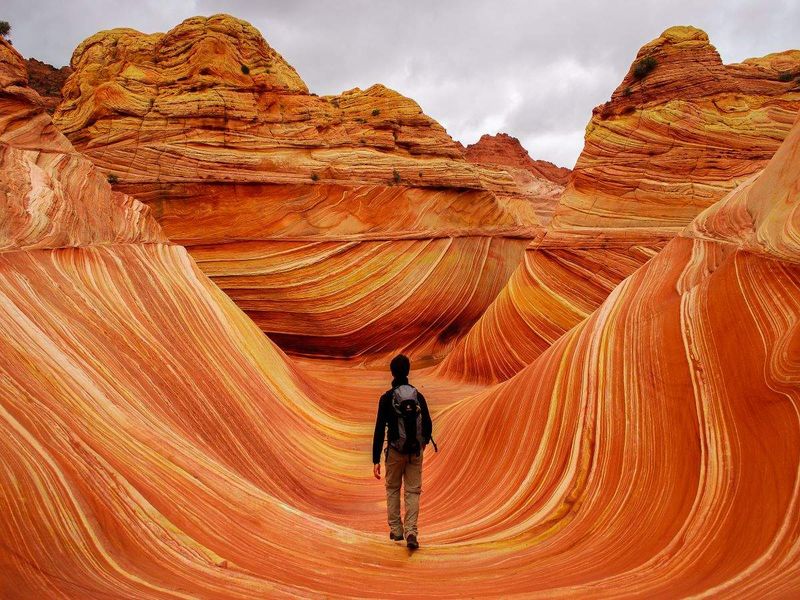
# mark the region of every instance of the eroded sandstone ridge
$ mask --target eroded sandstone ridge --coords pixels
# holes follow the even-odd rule
[[[516,199],[524,205],[533,205],[538,221],[543,225],[549,223],[568,179],[570,171],[545,161],[533,160],[517,139],[502,133],[495,136],[483,135],[477,143],[469,146],[465,150],[465,156],[468,161],[480,166],[484,181],[489,189],[494,189],[493,182],[496,178],[503,182],[503,174],[511,175],[517,187],[510,191],[504,185],[494,190],[499,195]]]
[[[144,205],[112,189],[52,126],[39,97],[25,86],[25,67],[12,48],[0,43],[0,461],[0,596],[10,598],[123,598],[406,597],[424,581],[426,597],[797,597],[800,589],[800,122],[765,169],[701,214],[653,259],[612,291],[596,310],[509,381],[493,386],[466,386],[417,371],[415,381],[431,400],[440,453],[428,453],[421,519],[423,549],[412,556],[386,539],[382,484],[372,480],[368,461],[375,396],[387,384],[383,376],[357,366],[288,358],[199,270],[185,249],[166,241]]]
[[[525,170],[535,177],[548,180],[563,186],[567,184],[569,177],[570,169],[558,166],[548,161],[532,159],[518,139],[505,133],[499,133],[495,135],[484,134],[479,141],[466,147],[465,156],[471,162],[478,164],[490,165]]]
[[[506,171],[481,169],[464,159],[462,149],[415,102],[380,85],[323,98],[309,93],[299,76],[251,25],[226,15],[189,19],[165,34],[148,35],[125,29],[102,32],[82,42],[73,55],[72,68],[55,121],[75,145],[111,178],[115,189],[132,194],[150,206],[170,239],[186,246],[205,271],[283,348],[308,354],[356,356],[403,348],[425,357],[440,356],[481,314],[504,285],[538,226],[534,206]]]
[[[441,436],[449,445],[465,441],[478,429],[486,432],[477,446],[491,445],[496,454],[480,455],[470,467],[500,473],[505,485],[514,490],[517,541],[546,539],[533,553],[527,584],[544,596],[684,597],[694,595],[720,596],[791,597],[800,589],[800,511],[800,411],[800,235],[800,120],[761,175],[746,180],[729,195],[702,213],[654,258],[616,287],[591,315],[551,345],[517,375],[441,416],[454,431]],[[463,457],[445,454],[441,469],[457,469]],[[553,580],[553,569],[564,573],[555,577],[564,587],[543,591]],[[502,435],[480,425],[487,422],[507,426]],[[485,519],[487,529],[509,516]],[[510,448],[509,435],[527,441]],[[461,496],[467,506],[477,499]]]
[[[17,52],[4,40],[0,39],[0,84],[2,91],[0,110],[0,129],[2,133],[3,201],[0,217],[0,251],[6,252],[133,243],[164,242],[165,238],[147,207],[127,196],[110,190],[104,176],[76,151],[54,126],[45,111],[47,104],[37,93],[28,87],[28,77],[25,64]],[[97,187],[105,187],[105,194],[92,193]]]
[[[704,31],[691,27],[672,27],[640,50],[629,72],[612,95],[610,102],[596,108],[587,129],[584,149],[576,164],[571,182],[558,208],[554,225],[560,229],[642,229],[679,230],[701,211],[748,177],[763,168],[787,134],[800,107],[800,89],[796,80],[782,81],[781,74],[800,72],[800,50],[792,50],[725,66]]]
[[[25,61],[28,74],[29,86],[36,91],[37,91],[44,102],[48,113],[53,114],[55,110],[62,100],[61,89],[66,80],[71,73],[71,68],[67,66],[57,68],[34,58],[30,58]]]
[[[585,145],[545,234],[528,246],[524,262],[486,313],[448,357],[441,371],[457,377],[491,381],[503,381],[531,362],[564,333],[592,313],[618,283],[651,258],[697,214],[764,167],[787,134],[800,108],[800,87],[795,79],[782,76],[800,72],[800,51],[794,50],[725,66],[704,32],[692,27],[673,27],[642,48],[609,102],[596,108],[586,131]]]

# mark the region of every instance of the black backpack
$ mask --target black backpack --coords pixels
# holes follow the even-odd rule
[[[401,385],[393,390],[392,406],[397,416],[399,438],[389,444],[400,453],[419,455],[424,443],[422,427],[422,412],[416,389],[410,385]]]

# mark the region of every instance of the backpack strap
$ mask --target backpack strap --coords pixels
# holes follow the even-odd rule
[[[433,444],[434,450],[437,454],[438,452],[438,448],[436,443],[432,435],[432,433],[430,437],[430,442]]]

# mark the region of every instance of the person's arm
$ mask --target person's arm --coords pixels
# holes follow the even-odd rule
[[[387,421],[385,413],[385,405],[384,398],[383,395],[379,401],[379,404],[373,439],[372,453],[373,465],[380,465],[380,455],[383,447],[385,436],[385,432]]]
[[[432,436],[432,422],[426,400],[422,394],[418,392],[418,397],[422,414],[422,428],[423,438],[426,444],[429,442]]]

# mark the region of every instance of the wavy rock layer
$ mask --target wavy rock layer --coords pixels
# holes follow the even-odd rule
[[[635,61],[609,102],[597,108],[587,128],[585,146],[554,217],[555,229],[649,228],[681,230],[696,215],[766,165],[790,129],[800,108],[800,91],[796,81],[780,81],[781,73],[800,71],[800,51],[794,50],[747,60],[740,64],[725,65],[703,31],[690,27],[672,27],[640,50]],[[647,60],[652,61],[652,70],[641,76]]]
[[[56,122],[80,151],[111,177],[116,188],[149,204],[171,240],[186,246],[204,269],[272,336],[288,349],[327,355],[368,356],[402,347],[430,357],[442,356],[499,292],[539,225],[535,206],[506,171],[486,171],[464,160],[462,148],[413,101],[380,85],[326,97],[311,95],[297,73],[269,46],[251,25],[225,15],[187,20],[166,34],[147,35],[122,29],[98,33],[77,47]],[[281,255],[293,256],[294,272],[276,264]],[[400,253],[418,258],[415,264],[395,262]],[[354,317],[352,308],[369,302],[370,309]],[[300,241],[310,243],[305,259],[297,248]],[[369,273],[359,264],[344,264],[349,260],[368,260]],[[447,309],[428,301],[444,295]],[[396,332],[395,342],[385,338],[388,331]]]
[[[510,378],[563,334],[591,313],[614,287],[655,254],[697,214],[763,168],[788,133],[800,107],[800,89],[795,81],[783,82],[780,74],[800,72],[800,51],[790,51],[725,66],[704,32],[691,27],[672,27],[640,50],[635,61],[609,102],[597,108],[587,128],[585,146],[543,239],[536,240],[528,247],[525,260],[493,305],[443,362],[441,374],[476,381],[497,382]]]
[[[261,556],[278,541],[270,531],[316,531],[315,537],[343,529],[319,521],[328,512],[346,521],[346,507],[359,506],[332,477],[326,483],[299,476],[298,464],[312,465],[315,452],[346,458],[353,425],[330,416],[308,400],[314,388],[233,303],[201,273],[183,248],[167,243],[145,205],[112,190],[101,174],[53,127],[40,97],[25,86],[24,63],[12,48],[0,40],[0,322],[0,529],[0,594],[5,598],[64,597],[71,598],[248,597],[307,594],[316,569],[285,576],[293,583],[280,583],[271,557],[260,576],[232,564],[215,552],[203,533],[220,510],[234,510],[212,530],[236,545],[236,530],[259,530]],[[310,554],[310,538],[295,548]],[[253,514],[270,523],[266,528],[254,524]],[[281,452],[292,441],[292,458]],[[224,533],[228,518],[239,523]]]
[[[0,178],[4,216],[26,203],[45,232],[65,230],[79,243],[55,248],[17,219],[0,254],[0,595],[4,597],[126,598],[405,597],[423,581],[430,597],[641,597],[707,595],[790,597],[800,594],[800,235],[800,124],[764,172],[708,211],[614,291],[595,312],[509,381],[489,388],[448,383],[423,372],[415,380],[430,399],[442,453],[427,456],[421,525],[423,549],[411,555],[386,540],[381,485],[370,478],[369,455],[372,411],[385,376],[351,365],[288,360],[196,266],[183,248],[163,242],[151,219],[112,217],[147,213],[128,209],[64,142],[25,88],[3,83],[2,162],[15,153],[41,154],[46,170],[2,168]],[[0,46],[0,82],[15,81],[15,54]],[[82,202],[106,212],[101,236],[79,211]],[[67,170],[46,156],[58,153],[77,165]],[[56,219],[45,208],[62,204]],[[82,194],[55,193],[79,186]]]
[[[451,378],[492,383],[506,380],[531,363],[564,334],[590,315],[619,283],[653,257],[666,244],[667,238],[657,242],[647,237],[639,246],[632,240],[621,243],[609,242],[571,247],[568,242],[550,237],[533,242],[527,249],[523,264],[515,270],[506,286],[469,332],[454,348],[439,367],[438,374]]]
[[[536,566],[523,577],[532,590],[542,591],[554,583],[553,568],[563,572],[551,594],[648,597],[699,595],[791,597],[800,587],[798,488],[800,481],[800,370],[800,254],[795,231],[800,223],[800,130],[798,126],[763,176],[699,217],[693,226],[619,286],[592,315],[553,344],[518,375],[475,400],[458,405],[441,417],[443,446],[463,443],[485,421],[499,425],[474,444],[496,448],[497,454],[472,467],[503,473],[503,483],[518,491],[514,527],[520,540],[544,540],[531,554]],[[509,447],[508,433],[529,441],[527,447]],[[460,459],[448,454],[441,459],[455,469]]]

